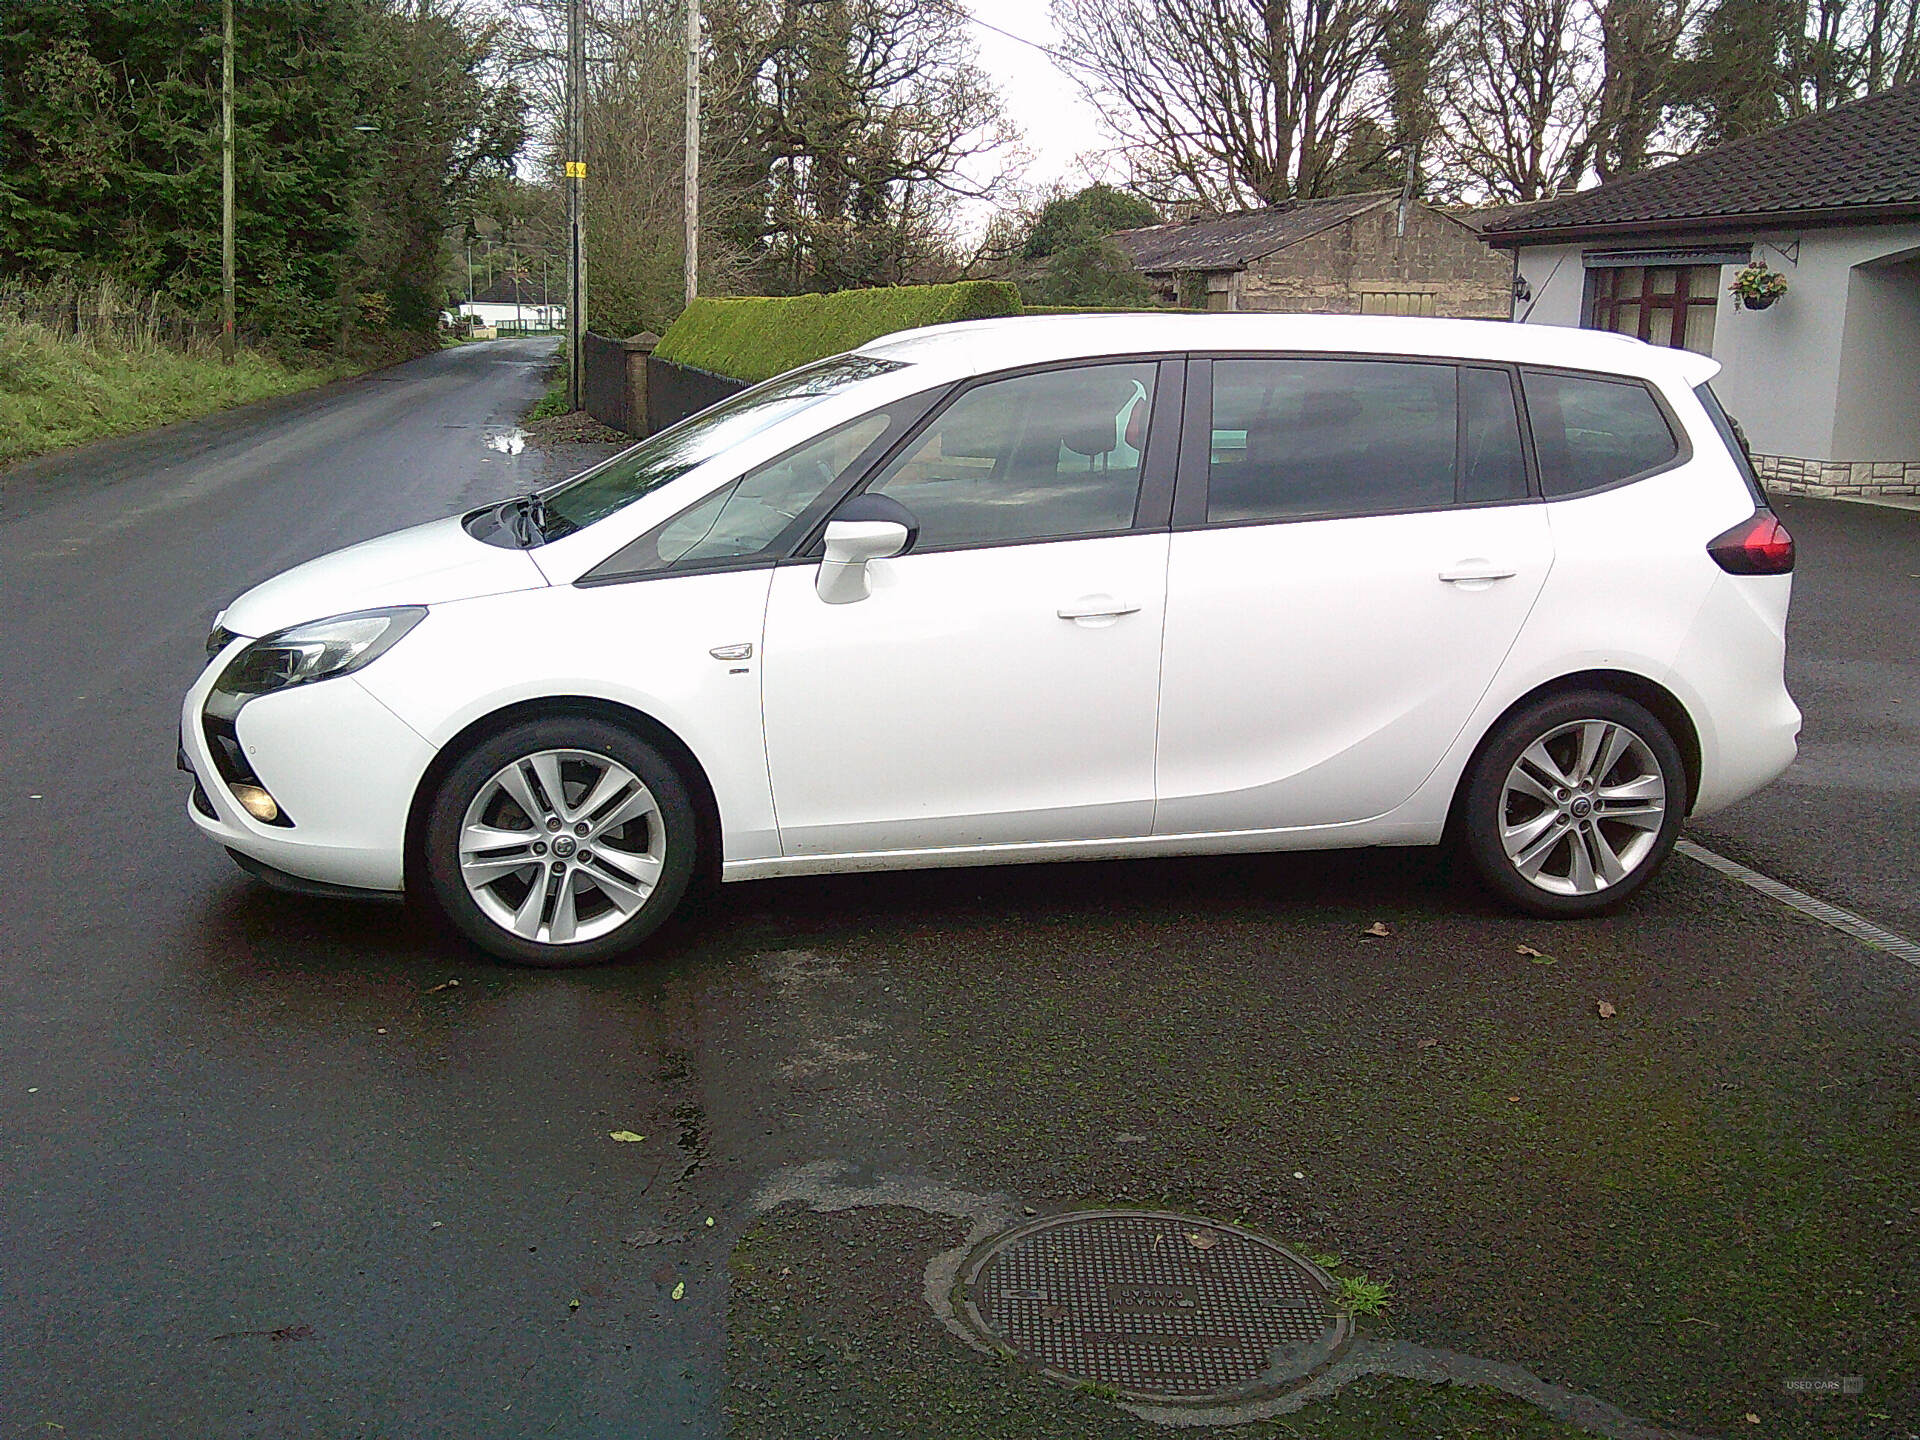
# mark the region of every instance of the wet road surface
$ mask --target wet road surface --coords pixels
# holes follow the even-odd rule
[[[567,460],[490,448],[539,392],[544,341],[468,346],[314,394],[24,467],[0,497],[6,599],[3,818],[11,852],[0,1003],[0,1435],[656,1436],[782,1433],[759,1402],[795,1373],[813,1377],[777,1407],[804,1433],[930,1433],[891,1391],[873,1411],[840,1410],[832,1367],[790,1365],[778,1322],[727,1338],[729,1255],[756,1231],[755,1190],[823,1160],[850,1182],[910,1172],[1044,1206],[1117,1200],[1175,1204],[1349,1252],[1398,1279],[1412,1336],[1502,1358],[1710,1434],[1741,1378],[1685,1379],[1741,1352],[1758,1406],[1788,1364],[1869,1368],[1888,1423],[1920,1414],[1915,1366],[1883,1363],[1915,1269],[1912,1113],[1920,1016],[1913,972],[1680,860],[1626,915],[1553,929],[1499,915],[1425,853],[1267,857],[788,881],[725,888],[638,964],[573,975],[518,972],[479,961],[403,908],[300,901],[253,886],[190,828],[172,760],[175,718],[211,613],[247,585],[316,553],[525,488]],[[1804,554],[1791,665],[1808,723],[1806,758],[1784,784],[1697,828],[1701,841],[1913,936],[1920,817],[1913,626],[1920,516],[1800,500],[1785,510]],[[1736,1332],[1661,1368],[1617,1317],[1608,1226],[1628,1225],[1619,1255],[1749,1257],[1758,1280],[1712,1313]],[[839,1265],[916,1280],[924,1258],[879,1222],[848,1237],[782,1240],[780,1271]],[[1876,1274],[1870,1298],[1831,1296],[1755,1239],[1783,1221],[1831,1240],[1822,1263]],[[815,1328],[840,1324],[865,1291],[828,1281],[805,1296]],[[1752,1170],[1783,1135],[1808,1146],[1791,1184]],[[1590,1189],[1637,1203],[1569,1221],[1567,1197]],[[1671,1190],[1684,1238],[1633,1220]],[[936,1329],[894,1343],[965,1369]],[[1596,994],[1629,1023],[1594,1032]],[[1610,1133],[1601,1163],[1566,1137]],[[1523,942],[1553,953],[1552,968],[1514,958]],[[1833,1308],[1788,1314],[1790,1290]],[[1639,1295],[1675,1282],[1642,1266]]]

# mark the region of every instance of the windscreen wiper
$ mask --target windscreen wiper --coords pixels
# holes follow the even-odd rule
[[[502,514],[515,538],[523,548],[530,549],[546,541],[547,518],[543,498],[537,491],[531,491],[503,502]]]

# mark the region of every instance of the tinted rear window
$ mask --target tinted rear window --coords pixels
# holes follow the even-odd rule
[[[1522,372],[1529,421],[1535,441],[1542,491],[1550,499],[1602,488],[1665,467],[1678,456],[1678,442],[1659,405],[1646,385],[1637,381],[1539,371]]]
[[[1215,523],[1444,507],[1455,501],[1457,383],[1455,368],[1448,364],[1306,359],[1231,359],[1214,361],[1212,431],[1206,520]]]

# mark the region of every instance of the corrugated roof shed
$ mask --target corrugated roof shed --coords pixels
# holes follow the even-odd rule
[[[1137,269],[1150,273],[1238,269],[1395,198],[1397,192],[1384,191],[1297,202],[1233,215],[1118,232],[1112,238],[1128,253]]]
[[[1920,218],[1920,84],[1905,86],[1580,192],[1545,202],[1487,226],[1482,233],[1492,245],[1519,244],[1569,233],[1674,228],[1768,218]]]

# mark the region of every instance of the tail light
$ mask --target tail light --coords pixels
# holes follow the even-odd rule
[[[1770,510],[1762,508],[1751,517],[1716,537],[1708,546],[1708,553],[1725,572],[1737,575],[1779,575],[1791,573],[1795,562],[1795,546],[1791,535]]]

